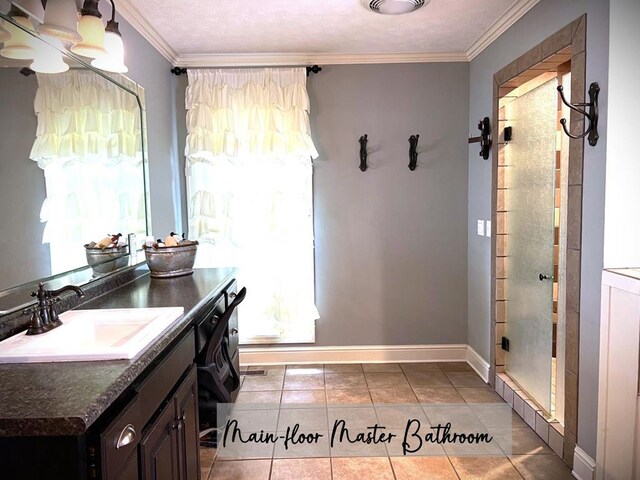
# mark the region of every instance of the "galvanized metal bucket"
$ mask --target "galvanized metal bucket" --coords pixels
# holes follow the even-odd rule
[[[91,266],[95,276],[115,271],[127,265],[129,259],[127,246],[107,248],[93,248],[86,244],[85,246],[86,257],[88,265]]]
[[[169,247],[162,247],[156,248],[144,246],[146,261],[150,270],[152,278],[170,278],[192,274],[197,250],[198,242],[196,241],[187,244]]]

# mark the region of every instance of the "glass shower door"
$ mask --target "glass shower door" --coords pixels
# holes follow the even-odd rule
[[[512,141],[505,146],[506,174],[507,247],[506,312],[505,332],[510,344],[510,351],[506,353],[506,372],[518,383],[547,411],[551,412],[551,395],[553,307],[554,237],[554,205],[556,161],[557,81],[553,79],[511,101],[504,107],[507,124],[513,127]]]

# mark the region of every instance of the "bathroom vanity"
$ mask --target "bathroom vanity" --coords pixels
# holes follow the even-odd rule
[[[2,364],[0,368],[0,462],[3,478],[27,480],[32,479],[181,479],[199,479],[198,404],[195,326],[223,311],[237,291],[234,269],[196,269],[193,275],[171,279],[152,279],[144,271],[133,281],[80,305],[81,310],[99,309],[183,307],[185,312],[133,360]],[[236,319],[227,327],[226,340],[234,365],[238,364]]]

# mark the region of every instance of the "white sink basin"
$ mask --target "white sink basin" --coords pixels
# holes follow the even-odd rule
[[[145,349],[183,314],[183,307],[162,308],[77,310],[68,311],[60,315],[63,325],[44,334],[32,336],[28,336],[23,332],[0,342],[0,363],[62,362],[69,361],[83,361],[133,359]]]

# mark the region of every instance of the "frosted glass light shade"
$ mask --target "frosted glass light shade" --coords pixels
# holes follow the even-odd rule
[[[78,31],[82,37],[82,41],[71,48],[72,53],[91,58],[97,58],[106,54],[104,46],[105,36],[105,28],[101,19],[91,15],[82,15],[78,23]]]
[[[105,35],[105,40],[104,44],[107,54],[94,59],[91,63],[91,65],[102,70],[117,73],[124,73],[128,72],[128,69],[124,62],[124,46],[122,38],[119,34],[107,31]]]
[[[34,58],[35,52],[34,46],[35,38],[23,30],[8,22],[5,22],[5,28],[10,32],[10,38],[5,41],[4,48],[0,51],[0,55],[6,58],[21,60],[29,60]],[[19,16],[14,16],[13,20],[27,30],[34,31],[33,26],[27,17]]]
[[[39,34],[56,38],[65,43],[72,44],[80,41],[81,37],[78,31],[78,12],[74,0],[55,0],[53,1],[48,1],[45,13],[44,23],[39,26],[37,30]]]
[[[10,39],[11,35],[9,31],[3,27],[4,21],[0,21],[0,43],[2,43]]]
[[[43,42],[37,45],[35,57],[30,67],[33,71],[40,73],[47,73],[52,74],[66,72],[70,67],[63,61],[63,57],[61,52],[55,48]],[[62,43],[60,42],[59,47],[62,48]]]

